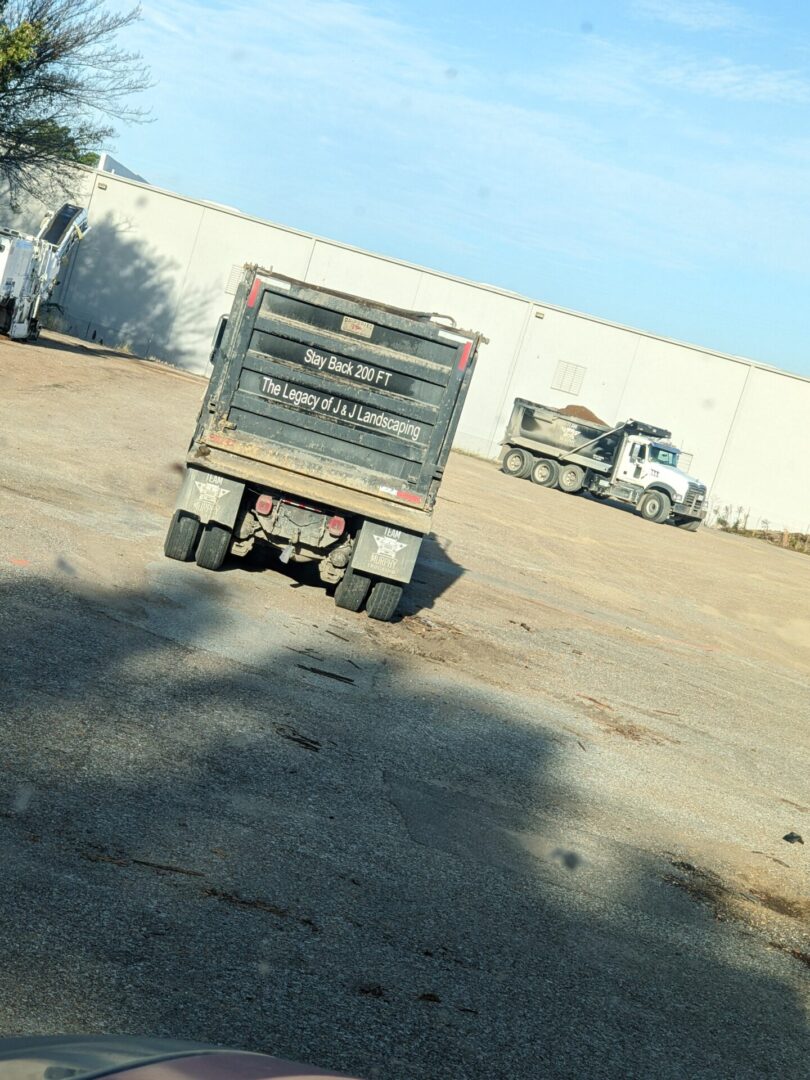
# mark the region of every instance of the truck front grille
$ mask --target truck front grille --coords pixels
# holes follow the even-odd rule
[[[702,485],[690,484],[683,501],[683,506],[690,510],[694,510],[701,506],[705,498],[706,490]]]

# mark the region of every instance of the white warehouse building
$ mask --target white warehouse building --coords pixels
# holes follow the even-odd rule
[[[486,337],[455,441],[456,447],[495,459],[515,396],[558,407],[577,402],[611,423],[634,417],[668,429],[691,460],[689,471],[708,485],[712,507],[748,517],[749,528],[810,530],[810,379],[747,360],[672,340],[385,257],[248,216],[230,208],[184,197],[110,172],[84,170],[78,198],[88,206],[92,229],[66,269],[57,295],[64,331],[86,339],[127,347],[136,355],[161,359],[193,372],[206,373],[211,337],[219,316],[228,310],[241,264],[252,261],[286,275],[403,308],[451,315],[462,328],[480,330]],[[41,208],[31,208],[15,226],[31,229]]]

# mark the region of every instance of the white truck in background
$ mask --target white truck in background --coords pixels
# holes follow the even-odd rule
[[[56,284],[61,265],[72,249],[88,231],[88,217],[86,208],[67,203],[46,218],[36,236],[31,237],[0,225],[0,333],[16,340],[35,341],[39,332],[39,316],[42,305],[49,299]]]
[[[502,443],[501,466],[503,472],[519,478],[529,478],[539,486],[556,487],[567,493],[586,492],[598,499],[613,499],[633,505],[645,520],[658,523],[670,522],[688,531],[696,531],[707,514],[707,487],[677,467],[681,451],[670,442],[671,432],[633,419],[611,427],[579,407],[561,410],[516,398]]]

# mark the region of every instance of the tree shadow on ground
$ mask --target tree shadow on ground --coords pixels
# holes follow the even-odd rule
[[[67,575],[62,584],[22,572],[0,595],[0,646],[5,658],[0,831],[3,846],[1,1026],[7,1033],[72,1031],[140,1033],[256,1048],[376,1078],[447,1078],[804,1076],[810,1047],[791,963],[721,922],[662,880],[658,864],[590,829],[565,742],[542,718],[506,709],[507,697],[402,665],[336,623],[301,648],[225,646],[227,585],[215,577],[198,589],[177,567],[177,590],[104,590]]]
[[[125,361],[132,358],[115,348],[91,343],[86,344],[80,341],[51,332],[46,331],[36,340],[36,347],[51,350],[60,353],[67,352],[87,358],[94,357],[101,357],[106,359],[113,358]]]

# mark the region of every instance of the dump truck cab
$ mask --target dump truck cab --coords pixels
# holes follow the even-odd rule
[[[637,434],[625,436],[611,476],[613,483],[622,483],[639,487],[644,491],[655,487],[668,495],[674,507],[684,506],[689,502],[690,488],[698,487],[705,491],[702,484],[679,468],[680,449],[668,442]]]

